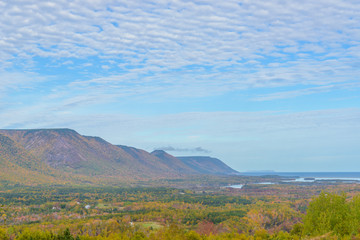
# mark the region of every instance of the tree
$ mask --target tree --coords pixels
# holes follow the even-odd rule
[[[5,230],[5,229],[0,228],[0,240],[8,240],[9,238]]]
[[[74,238],[71,234],[69,228],[66,228],[63,233],[59,234],[57,237],[58,240],[74,240]]]
[[[314,236],[322,235],[327,233],[332,232],[337,235],[341,236],[350,235],[354,230],[352,222],[352,217],[349,204],[346,201],[346,195],[344,194],[339,195],[331,193],[323,192],[310,203],[307,213],[304,219],[304,234]]]

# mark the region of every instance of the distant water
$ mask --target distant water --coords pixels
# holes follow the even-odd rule
[[[281,180],[280,182],[287,183],[304,183],[308,182],[309,183],[317,181],[340,181],[349,182],[360,183],[360,172],[247,172],[239,174],[245,176],[274,176],[287,177]],[[279,182],[277,181],[275,182],[261,182],[255,183],[257,182],[251,183],[254,184],[266,185],[273,184],[278,184]],[[225,187],[241,189],[244,185],[240,184],[238,185],[225,186]],[[291,179],[285,179],[289,177]]]
[[[275,183],[271,182],[258,182],[260,183],[255,183],[253,184],[264,185],[270,185]]]
[[[233,188],[240,189],[245,185],[240,184],[238,185],[224,186],[227,188]]]
[[[345,179],[349,178],[354,179],[360,178],[360,172],[244,172],[239,175],[250,176],[281,176],[286,177],[307,178],[322,178],[341,179]]]
[[[289,178],[293,178],[288,180],[283,179],[281,182],[289,182],[287,183],[296,182],[304,182],[327,181],[335,181],[352,182],[356,182],[360,183],[360,172],[247,172],[242,175],[251,176],[277,176]],[[260,184],[272,184],[270,183],[257,183]]]

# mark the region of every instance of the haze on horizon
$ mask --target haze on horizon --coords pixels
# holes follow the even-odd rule
[[[0,129],[70,128],[84,135],[99,136],[114,144],[128,145],[147,150],[164,149],[173,155],[209,155],[220,159],[238,171],[271,169],[277,171],[360,171],[360,14],[360,2],[335,0],[303,1],[216,1],[212,0],[186,1],[117,1],[113,0],[37,1],[17,1],[0,1]]]

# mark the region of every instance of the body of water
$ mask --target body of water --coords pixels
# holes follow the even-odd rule
[[[226,186],[228,188],[233,188],[240,189],[245,185],[238,184],[240,185],[236,185]]]
[[[245,172],[240,175],[249,176],[278,176],[290,179],[284,179],[279,181],[285,183],[304,183],[306,182],[311,183],[317,181],[337,181],[352,182],[356,182],[360,183],[360,172]],[[228,187],[241,189],[244,185],[239,184],[239,185],[226,186]],[[259,182],[261,183],[252,183],[255,184],[275,184],[279,182]]]
[[[360,179],[360,172],[244,172],[239,175],[250,176],[281,176],[286,177],[307,178],[329,178],[334,179],[334,178],[338,179],[340,178],[348,179],[346,178]]]

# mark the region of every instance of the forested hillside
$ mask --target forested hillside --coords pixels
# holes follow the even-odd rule
[[[192,169],[194,169],[200,173],[205,174],[220,174],[220,175],[225,173],[230,175],[233,174],[238,174],[238,172],[234,170],[225,164],[220,160],[216,158],[201,156],[190,156],[186,157],[176,157],[179,159],[186,165]]]
[[[217,159],[223,165],[213,164],[214,159],[208,159],[200,166],[192,165],[163,151],[155,151],[151,153],[137,148],[119,145],[114,145],[98,137],[83,136],[71,129],[34,129],[32,130],[0,130],[1,137],[0,154],[0,167],[5,170],[0,175],[0,182],[12,184],[22,184],[26,185],[43,184],[115,184],[120,182],[124,184],[131,182],[159,179],[185,178],[191,175],[204,174],[215,174],[226,175],[238,173]]]
[[[55,174],[46,164],[42,162],[27,151],[21,146],[8,137],[0,134],[0,157],[1,175],[0,181],[4,182],[21,183],[39,183],[54,182],[55,178]]]

